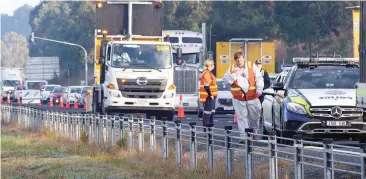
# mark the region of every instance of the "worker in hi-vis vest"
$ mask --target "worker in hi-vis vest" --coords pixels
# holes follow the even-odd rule
[[[215,108],[216,100],[218,93],[216,77],[213,75],[212,71],[214,68],[214,64],[213,60],[207,60],[204,62],[204,66],[205,70],[202,73],[200,79],[200,103],[203,103],[203,108],[204,106],[203,113],[203,126],[205,126],[208,124],[213,124],[213,119],[215,112]]]
[[[262,111],[260,102],[258,98],[262,95],[264,84],[263,77],[259,69],[256,65],[251,62],[247,61],[244,57],[244,53],[240,51],[234,54],[235,64],[231,65],[227,71],[224,76],[224,81],[230,85],[233,98],[233,104],[235,112],[237,116],[238,122],[238,126],[242,136],[243,136],[246,128],[253,128],[255,133],[261,133],[260,121],[261,111]]]
[[[266,70],[262,68],[262,61],[260,60],[256,60],[255,63],[258,68],[259,68],[261,73],[263,77],[264,82],[264,86],[263,90],[264,90],[270,87],[271,83],[269,76]],[[262,95],[259,97],[261,104],[262,104],[264,100],[264,95]]]

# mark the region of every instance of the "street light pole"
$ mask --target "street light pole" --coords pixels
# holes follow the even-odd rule
[[[68,45],[73,46],[75,46],[80,48],[84,51],[84,55],[85,71],[85,86],[88,86],[88,76],[87,74],[88,70],[87,63],[87,55],[88,55],[86,50],[85,49],[85,48],[80,45],[72,43],[61,41],[60,41],[44,38],[34,36],[34,34],[32,31],[31,35],[32,35],[31,39],[33,43],[34,41],[34,39],[44,40],[47,41],[59,43]]]

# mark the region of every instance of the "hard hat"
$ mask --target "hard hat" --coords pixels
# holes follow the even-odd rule
[[[257,60],[256,59],[255,64],[262,64],[262,61],[261,60]]]

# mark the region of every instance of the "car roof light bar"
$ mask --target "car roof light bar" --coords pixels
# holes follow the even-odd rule
[[[359,58],[339,58],[321,57],[317,58],[311,57],[295,57],[294,59],[293,57],[293,62],[296,63],[302,63],[315,64],[338,63],[343,63],[354,64],[358,64],[359,62]]]

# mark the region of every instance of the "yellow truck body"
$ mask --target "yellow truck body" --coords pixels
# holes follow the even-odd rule
[[[100,66],[99,62],[100,54],[100,48],[101,42],[103,38],[102,36],[97,36],[95,39],[95,64],[94,68],[95,76],[95,82],[96,84],[100,84],[100,75],[101,77],[100,70]],[[161,42],[163,41],[163,37],[161,36],[133,36],[132,39],[132,41],[145,41],[156,42]],[[123,36],[106,36],[106,40],[109,41],[128,41],[126,40],[128,39]]]
[[[248,43],[247,48],[248,53],[247,54],[247,59],[252,62],[254,62],[259,59],[261,59],[263,68],[269,73],[275,73],[275,43],[272,41],[262,41],[262,56],[260,49],[260,43],[256,42],[252,43]],[[228,69],[230,65],[235,63],[234,58],[234,54],[238,51],[244,49],[244,43],[232,42],[231,45],[231,51],[229,54],[229,42],[216,42],[216,78],[223,78],[224,74]]]
[[[353,12],[353,53],[354,58],[359,58],[359,53],[358,49],[360,38],[360,10],[358,9],[354,9]]]

